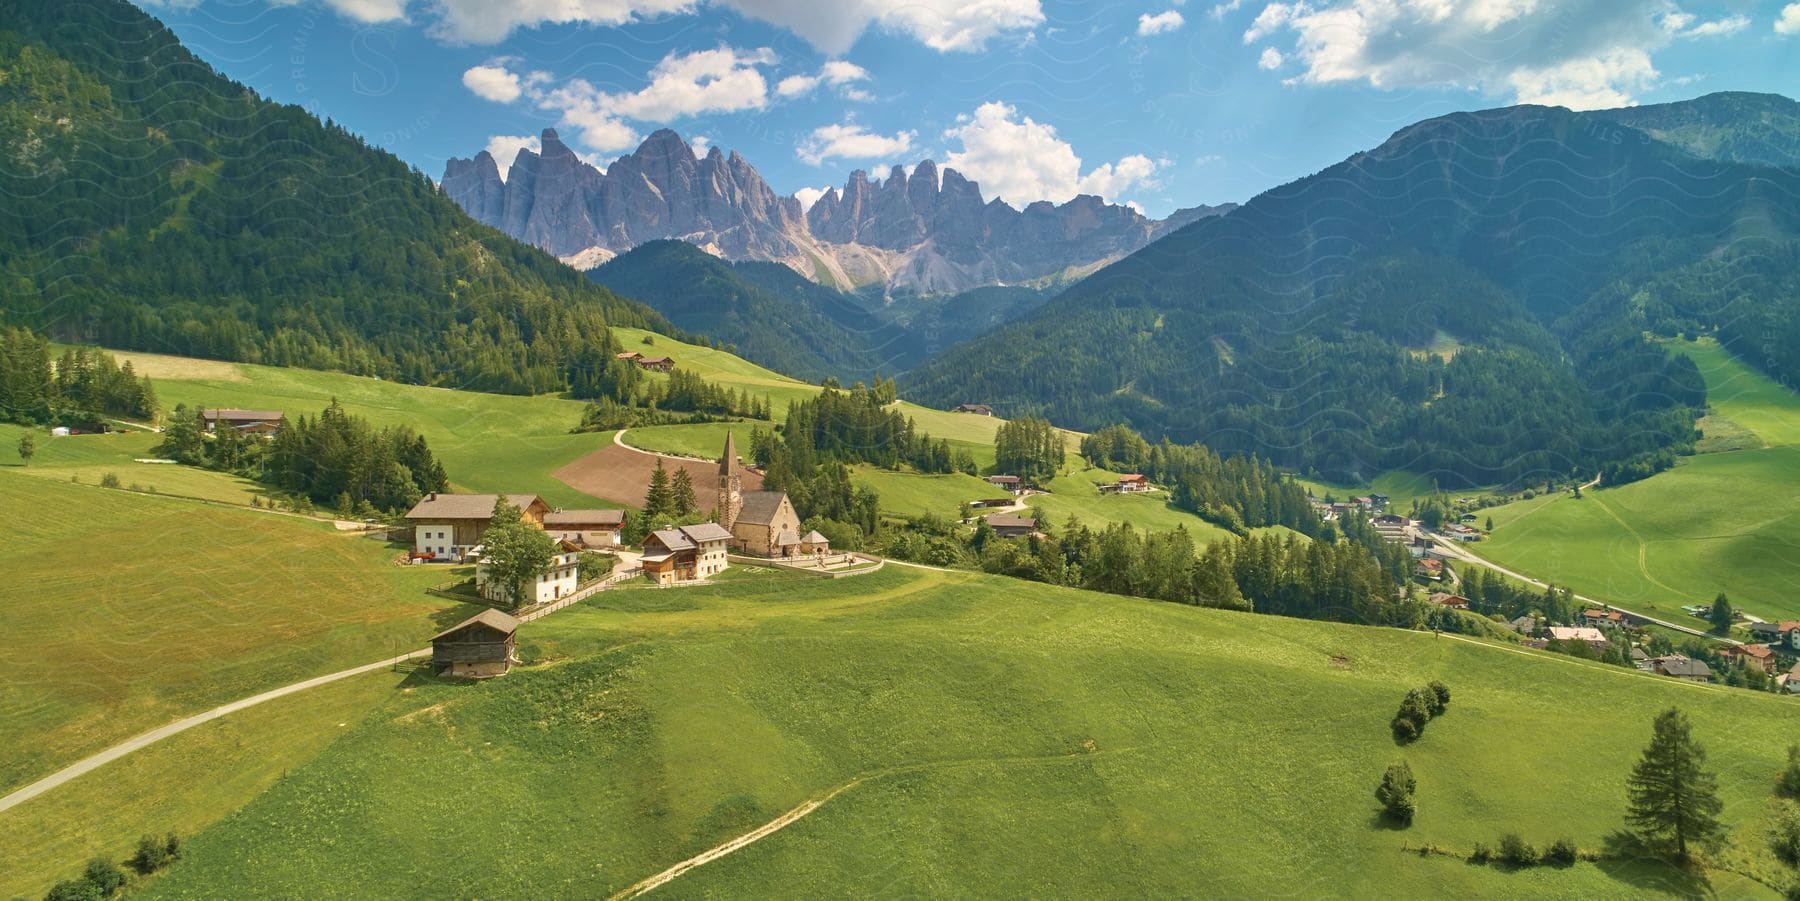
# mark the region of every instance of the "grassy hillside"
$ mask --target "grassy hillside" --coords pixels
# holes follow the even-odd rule
[[[439,623],[465,613],[464,606],[424,594],[425,588],[453,577],[446,569],[389,565],[394,553],[385,543],[334,530],[324,523],[20,475],[11,466],[0,470],[0,508],[18,512],[0,549],[0,609],[7,617],[11,639],[0,648],[0,667],[10,674],[0,685],[0,743],[11,750],[0,760],[0,791],[13,788],[154,726],[237,698],[422,646]]]
[[[1495,534],[1474,550],[1521,572],[1564,584],[1593,597],[1680,615],[1678,608],[1726,592],[1737,606],[1766,618],[1800,616],[1800,600],[1793,588],[1800,580],[1800,449],[1800,397],[1747,367],[1711,342],[1669,342],[1694,359],[1707,381],[1710,410],[1702,425],[1709,435],[1729,434],[1742,449],[1687,457],[1672,470],[1629,485],[1589,492],[1579,500],[1563,493],[1494,508]]]
[[[551,471],[609,442],[611,435],[569,434],[581,419],[582,403],[551,396],[522,397],[399,384],[379,379],[307,370],[227,363],[119,351],[116,356],[151,375],[164,406],[170,409],[176,404],[282,410],[291,415],[315,416],[335,397],[349,412],[366,417],[376,426],[406,424],[425,436],[459,490],[539,493],[554,504],[569,506],[591,503],[593,499],[550,477]],[[136,456],[144,456],[155,442],[146,438]],[[40,438],[39,446],[45,450],[59,442]]]
[[[531,666],[480,686],[413,679],[318,758],[188,844],[184,860],[148,888],[150,897],[313,894],[325,889],[383,896],[608,895],[812,800],[830,798],[812,814],[747,848],[687,873],[670,887],[683,896],[902,894],[992,896],[1262,896],[1275,884],[1285,893],[1360,897],[1689,895],[1773,896],[1743,875],[1716,869],[1701,882],[1635,859],[1515,872],[1403,852],[1426,843],[1462,852],[1514,829],[1541,846],[1562,835],[1598,851],[1621,822],[1624,777],[1659,709],[1677,703],[1690,713],[1719,777],[1738,848],[1717,863],[1777,884],[1790,877],[1761,849],[1760,824],[1790,734],[1782,698],[1685,684],[1567,658],[1434,636],[1153,604],[974,575],[889,569],[839,582],[752,578],[690,591],[613,591],[526,629],[521,647]],[[1396,748],[1386,724],[1404,690],[1437,677],[1453,687],[1452,705],[1415,746]],[[1379,826],[1371,792],[1384,766],[1406,759],[1419,777],[1420,817],[1403,833]]]

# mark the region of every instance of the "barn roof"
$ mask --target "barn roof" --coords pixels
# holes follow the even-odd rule
[[[766,491],[744,492],[738,521],[759,525],[771,525],[781,504],[787,497],[786,492]]]
[[[814,530],[809,532],[801,538],[802,543],[811,544],[828,544],[828,539],[818,531]]]
[[[696,545],[681,529],[664,529],[655,531],[651,534],[662,546],[672,551],[695,549]]]
[[[428,495],[405,515],[409,519],[489,519],[500,495],[494,494],[452,494],[439,492]],[[536,494],[510,494],[505,496],[510,504],[522,510],[542,501]]]
[[[231,408],[203,409],[203,417],[208,420],[222,419],[227,421],[248,422],[278,421],[284,418],[284,413],[280,411],[264,410],[251,410]]]
[[[496,609],[487,609],[464,621],[433,636],[433,641],[439,640],[477,624],[483,625],[509,634],[514,632],[521,623],[517,618]]]
[[[607,509],[587,509],[565,510],[558,509],[544,515],[543,521],[546,526],[598,524],[605,525],[619,525],[623,523],[625,514],[623,510]]]
[[[987,515],[986,520],[991,527],[1000,528],[1010,527],[1015,528],[1036,528],[1036,519],[1022,517],[1015,514],[998,513]]]
[[[706,522],[683,527],[679,530],[694,541],[700,542],[709,541],[729,540],[733,537],[731,533],[715,522]]]

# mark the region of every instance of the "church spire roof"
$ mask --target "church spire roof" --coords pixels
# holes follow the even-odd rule
[[[733,430],[728,430],[723,452],[720,462],[720,475],[729,475],[735,470],[738,464],[738,456],[736,451]]]

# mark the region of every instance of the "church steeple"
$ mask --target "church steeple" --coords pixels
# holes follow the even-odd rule
[[[727,530],[733,529],[742,509],[742,480],[733,431],[728,431],[719,468],[717,509],[716,513],[719,524]]]

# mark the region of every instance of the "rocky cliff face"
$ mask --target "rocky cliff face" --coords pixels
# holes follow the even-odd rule
[[[831,189],[806,211],[793,196],[778,196],[743,157],[714,148],[702,158],[675,132],[665,129],[652,134],[634,153],[618,159],[603,172],[579,158],[547,128],[539,152],[521,151],[504,182],[492,157],[484,151],[471,160],[450,159],[441,184],[444,192],[476,218],[586,269],[651,240],[670,238],[688,241],[726,259],[781,261],[804,275],[845,288],[880,282],[896,292],[942,293],[1079,274],[1129,253],[1175,227],[1231,208],[1193,208],[1161,222],[1088,195],[1057,205],[1039,201],[1019,211],[997,200],[984,203],[977,184],[927,159],[909,175],[898,165],[880,182],[857,170],[841,190]]]

